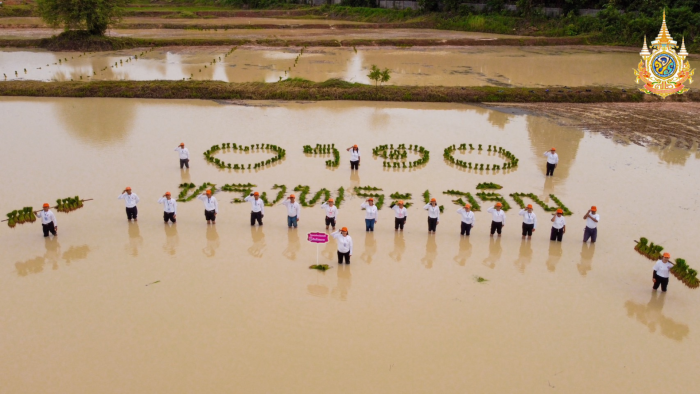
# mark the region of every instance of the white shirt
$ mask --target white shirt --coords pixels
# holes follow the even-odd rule
[[[669,271],[673,266],[673,264],[669,262],[665,263],[661,259],[656,262],[656,263],[653,268],[657,275],[664,278],[668,278],[669,276]]]
[[[375,219],[376,221],[377,215],[377,209],[376,205],[371,205],[371,206],[367,203],[362,203],[361,208],[365,209],[366,213],[365,219]]]
[[[41,210],[43,211],[38,212],[38,216],[41,218],[42,224],[48,224],[52,222],[53,222],[54,226],[57,226],[57,223],[56,218],[53,212],[49,210],[45,211]]]
[[[140,199],[135,193],[131,193],[130,195],[126,193],[124,193],[120,195],[119,194],[118,199],[122,199],[125,200],[125,204],[126,208],[131,208],[135,207],[140,200]]]
[[[176,215],[177,206],[177,202],[172,198],[168,200],[166,197],[161,197],[158,201],[159,204],[164,204],[164,212],[169,213],[175,213]]]
[[[257,200],[252,196],[250,195],[243,200],[251,202],[252,208],[252,212],[260,212],[264,215],[264,202],[259,197]]]
[[[437,205],[433,207],[431,204],[428,204],[424,206],[425,211],[426,210],[428,210],[429,217],[431,218],[435,218],[439,220],[439,215],[440,213],[439,206],[437,206]]]
[[[586,226],[589,228],[594,229],[592,228],[597,228],[598,222],[596,222],[600,220],[600,218],[599,214],[595,214],[591,213],[592,214],[589,214],[586,220]],[[596,221],[592,221],[591,217],[596,219]]]
[[[287,208],[289,218],[290,217],[295,217],[299,218],[301,207],[299,203],[297,202],[292,203],[291,200],[286,200],[281,204],[286,206]]]
[[[339,252],[344,253],[349,252],[351,256],[353,253],[353,244],[352,239],[349,235],[347,236],[343,236],[339,230],[331,234],[337,241],[337,248]]]
[[[392,209],[395,213],[395,217],[399,219],[402,219],[407,217],[407,209],[404,207],[399,207],[398,205],[394,205],[392,208]]]
[[[556,229],[562,229],[565,225],[565,217],[563,215],[560,217],[558,216],[554,216],[553,227]]]
[[[465,208],[461,208],[456,212],[461,215],[462,219],[461,221],[467,224],[475,225],[475,216],[472,210],[468,211],[467,212]]]
[[[189,159],[189,152],[187,148],[182,148],[179,146],[173,150],[177,151],[179,154],[179,158],[183,160],[185,159]]]
[[[558,160],[559,160],[557,153],[551,153],[551,151],[548,151],[543,154],[547,157],[547,162],[551,164],[558,164]]]
[[[197,198],[202,201],[203,201],[205,208],[205,210],[209,211],[213,211],[218,214],[218,202],[215,197],[207,197],[206,193],[202,193],[204,194],[200,194]]]
[[[526,224],[534,224],[533,229],[536,228],[537,220],[536,216],[534,212],[530,213],[526,209],[522,209],[519,213],[520,216],[523,216],[523,223]]]
[[[335,205],[331,207],[326,203],[324,203],[320,206],[325,210],[327,218],[336,218],[337,216],[338,209]]]
[[[487,212],[492,214],[492,219],[493,221],[498,223],[499,222],[505,224],[506,216],[505,217],[505,212],[501,209],[502,210],[497,210],[494,208],[488,208]]]
[[[360,154],[359,149],[356,151],[353,149],[350,150],[351,157],[350,161],[359,161],[360,159]]]

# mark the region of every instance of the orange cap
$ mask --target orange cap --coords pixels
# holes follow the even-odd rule
[[[295,195],[294,194],[290,194],[289,198],[290,197],[291,198],[295,198]]]
[[[172,194],[168,191],[166,191],[165,195],[170,195]]]
[[[403,205],[404,203],[404,201],[403,200],[399,200],[398,203],[399,204]]]
[[[669,258],[671,257],[670,253],[665,253],[664,252],[663,257]]]
[[[371,197],[367,200],[369,201],[373,201],[375,200]]]
[[[467,208],[471,208],[471,205],[469,204],[465,204],[465,206],[463,207]]]
[[[212,194],[212,191],[210,190],[206,190],[206,194]]]
[[[131,187],[128,186],[124,189],[127,190],[131,190]]]
[[[496,203],[496,207],[502,207],[502,203],[498,202]]]
[[[528,204],[527,207],[528,209],[532,209],[534,207],[530,204]]]
[[[334,199],[333,198],[329,198],[328,201],[329,202],[334,202]]]
[[[358,148],[358,145],[354,145],[353,148]]]
[[[258,193],[257,191],[253,193],[255,197],[256,196],[259,196],[259,191]]]
[[[561,209],[557,209],[556,213],[559,213],[557,214],[562,213],[563,215],[563,210]]]
[[[593,212],[597,211],[597,207],[596,206],[592,206],[591,209],[591,211],[595,211]]]
[[[552,147],[551,149],[552,151],[556,151],[556,148]]]
[[[184,146],[185,144],[181,142],[179,146]]]
[[[47,203],[45,203],[44,202],[43,207],[48,208],[46,207],[50,207],[51,206]]]
[[[344,232],[348,232],[348,231],[347,227],[344,227],[340,229],[342,230],[340,231]]]
[[[436,202],[436,199],[435,198],[431,198],[430,202]]]

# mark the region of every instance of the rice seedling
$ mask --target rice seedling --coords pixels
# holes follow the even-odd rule
[[[385,197],[383,193],[373,193],[376,191],[382,191],[382,189],[375,187],[367,186],[361,187],[354,187],[354,191],[357,196],[362,197],[368,198],[370,197],[375,198],[375,204],[378,210],[382,208],[384,201]]]
[[[182,189],[178,196],[177,202],[186,202],[190,201],[194,199],[206,190],[209,189],[212,191],[212,195],[217,192],[216,185],[208,182],[204,182],[201,186],[197,187],[192,183],[184,183],[179,186]],[[188,196],[189,190],[194,190],[193,193]]]
[[[321,271],[325,271],[331,268],[329,266],[328,264],[316,264],[314,265],[309,266],[310,269],[313,269]]]
[[[563,214],[564,216],[568,216],[572,215],[572,212],[553,194],[549,194],[550,198],[557,204],[558,208],[560,208],[562,209],[564,213]]]
[[[501,194],[492,192],[480,192],[475,194],[482,200],[485,201],[494,201],[499,202],[502,204],[502,208],[504,211],[508,211],[511,207]]]
[[[484,283],[488,281],[488,279],[486,279],[480,276],[474,276],[474,280],[478,283]]]
[[[465,207],[466,203],[461,197],[465,197],[470,205],[472,211],[480,211],[480,205],[472,195],[468,192],[463,192],[456,190],[450,190],[444,191],[443,194],[454,196],[458,196],[459,198],[455,200],[452,200],[452,202],[461,207]]]
[[[244,184],[226,184],[221,187],[221,191],[230,192],[240,192],[243,196],[240,198],[235,198],[231,201],[234,203],[240,203],[244,202],[244,198],[248,196],[256,185],[249,183]],[[285,189],[286,191],[286,186]]]
[[[416,145],[410,145],[406,148],[405,144],[399,144],[395,149],[393,144],[388,145],[381,145],[373,149],[373,156],[385,159],[383,162],[383,168],[406,168],[413,169],[422,165],[423,165],[429,161],[429,151],[424,148],[424,147]],[[420,158],[414,161],[407,161],[409,151],[418,154]]]
[[[554,212],[559,208],[556,206],[553,207],[548,205],[533,193],[511,193],[510,195],[516,202],[520,207],[521,209],[525,209],[526,205],[522,198],[523,197],[528,197],[534,202],[541,207],[547,212]]]
[[[692,269],[689,268],[686,275],[684,276],[682,280],[684,284],[690,288],[694,289],[699,287],[700,286],[700,282],[697,277],[698,272],[696,270]]]
[[[444,151],[443,156],[446,161],[456,166],[478,170],[484,170],[484,163],[473,163],[454,158],[453,154],[457,149],[466,152],[467,147],[467,143],[461,143],[458,148],[454,144],[448,147]],[[486,164],[486,170],[497,171],[503,169],[511,168],[517,165],[518,159],[508,151],[503,148],[489,145],[487,151],[492,152],[503,157],[508,160],[501,165],[499,164]],[[470,151],[474,149],[472,144],[468,144]],[[478,144],[478,150],[483,150],[482,145]]]
[[[206,151],[203,154],[206,160],[222,169],[232,169],[237,170],[246,168],[245,164],[236,164],[232,165],[212,156],[217,152],[223,149],[232,149],[235,151],[242,151],[247,152],[253,149],[260,149],[262,145],[262,149],[274,152],[276,155],[269,159],[252,164],[247,164],[247,169],[258,169],[262,169],[283,159],[286,155],[286,150],[283,149],[273,144],[258,144],[248,146],[244,146],[234,143],[223,143],[219,145],[214,145]]]
[[[634,241],[638,244],[633,248],[639,253],[651,260],[657,260],[661,258],[661,253],[664,249],[664,247],[660,245],[656,245],[652,242],[650,243],[647,238],[642,237],[639,241]]]
[[[341,205],[345,198],[345,191],[344,187],[341,186],[338,190],[338,195],[335,201],[335,206],[339,209]]]
[[[326,160],[325,164],[328,167],[334,168],[339,166],[340,158],[340,154],[337,148],[335,148],[335,144],[316,144],[316,146],[312,148],[310,145],[304,145],[303,148],[304,153],[308,155],[325,155],[329,154],[333,156],[333,160]]]

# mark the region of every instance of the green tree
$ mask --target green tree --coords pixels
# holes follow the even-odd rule
[[[38,10],[43,20],[52,27],[62,27],[66,30],[80,29],[85,30],[92,35],[103,35],[109,26],[119,21],[121,17],[121,9],[119,8],[128,4],[128,0],[37,0]]]
[[[390,74],[390,70],[386,68],[384,70],[380,70],[376,65],[372,65],[370,72],[367,76],[372,80],[375,81],[375,86],[377,86],[381,83],[384,83],[389,81],[391,77]]]

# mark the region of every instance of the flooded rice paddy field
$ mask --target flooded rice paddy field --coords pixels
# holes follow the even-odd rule
[[[654,149],[614,143],[599,135],[559,126],[541,117],[511,115],[467,105],[341,102],[307,103],[258,102],[229,105],[207,101],[0,98],[4,150],[0,163],[4,171],[0,200],[1,212],[73,195],[95,199],[71,214],[58,213],[59,237],[44,240],[37,223],[0,228],[2,330],[0,360],[2,392],[319,392],[543,392],[555,388],[565,393],[644,392],[661,383],[673,392],[691,392],[698,369],[700,314],[696,306],[699,293],[672,278],[667,295],[651,293],[651,262],[633,251],[633,240],[645,236],[696,267],[700,246],[692,240],[698,230],[698,157],[674,160]],[[333,266],[325,274],[306,268],[316,262],[316,247],[304,241],[308,231],[322,231],[323,211],[317,207],[303,209],[299,230],[286,229],[284,206],[267,207],[262,229],[248,226],[249,205],[229,203],[237,194],[219,192],[220,210],[216,226],[206,226],[199,200],[179,204],[176,226],[163,226],[158,197],[183,182],[250,183],[274,196],[273,184],[309,185],[311,190],[368,185],[413,194],[406,231],[396,235],[390,209],[381,209],[375,233],[364,233],[361,199],[348,193],[339,213],[339,225],[348,227],[355,244],[352,265],[336,267],[334,242],[320,248],[320,262]],[[471,238],[460,238],[457,208],[442,191],[453,188],[474,193],[477,182],[499,182],[502,194],[530,191],[549,203],[552,192],[574,212],[561,245],[548,241],[548,215],[536,206],[539,224],[532,242],[521,242],[517,209],[509,210],[502,240],[488,238],[489,214],[480,211]],[[278,144],[287,150],[285,161],[260,171],[224,171],[206,163],[201,152],[221,142]],[[508,172],[477,172],[450,167],[441,157],[444,147],[462,143],[503,145],[521,160],[518,169]],[[414,171],[387,171],[371,153],[373,146],[391,143],[421,144],[431,152],[428,164]],[[349,173],[347,152],[342,151],[340,169],[327,170],[324,157],[305,156],[302,144],[359,145],[364,156],[358,174]],[[421,199],[426,188],[446,207],[436,235],[428,237]],[[583,214],[594,203],[602,214],[597,245],[582,247]],[[141,197],[138,223],[126,223],[123,203],[115,198],[127,184]],[[561,160],[553,178],[545,178],[543,151],[556,146]],[[191,170],[180,171],[174,147],[183,140],[192,153]],[[264,154],[220,153],[219,157],[230,162],[253,162]],[[459,155],[487,163],[501,162],[484,152]],[[489,280],[477,284],[475,275]]]
[[[256,25],[286,25],[290,26],[307,25],[363,25],[363,22],[321,19],[298,19],[262,17],[228,17],[206,18],[173,18],[151,17],[125,17],[120,22],[119,26],[140,25],[144,24],[161,25],[165,24],[172,25],[243,25],[247,24]],[[0,28],[9,28],[13,27],[20,28],[47,27],[40,17],[5,17],[0,19]]]
[[[277,81],[281,78],[298,77],[316,81],[338,78],[352,82],[371,83],[367,75],[373,64],[392,70],[390,84],[403,85],[498,86],[618,86],[634,88],[635,80],[628,68],[637,61],[638,54],[619,51],[611,51],[600,48],[564,47],[495,47],[388,48],[306,48],[296,64],[295,60],[302,48],[278,48],[240,47],[227,57],[230,47],[158,48],[134,59],[143,49],[93,53],[83,55],[73,52],[51,52],[39,50],[0,49],[0,73],[6,74],[8,80],[21,79],[51,81],[82,80],[179,80],[186,78],[234,82]]]

